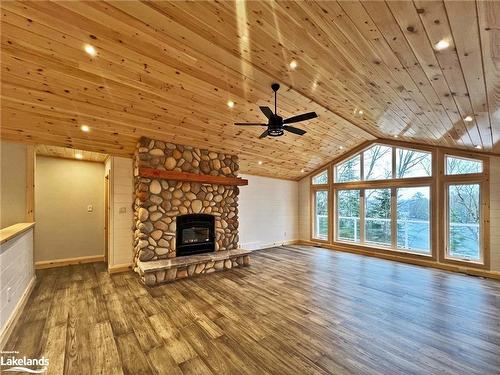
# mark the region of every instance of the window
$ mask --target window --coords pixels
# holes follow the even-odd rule
[[[397,248],[430,254],[430,186],[419,187],[397,188]]]
[[[447,205],[447,226],[448,233],[447,238],[448,242],[447,251],[447,257],[465,260],[479,261],[481,257],[480,224],[480,184],[452,184],[448,186],[447,196],[448,200]]]
[[[425,152],[408,149],[396,148],[396,178],[426,177],[431,176],[432,170],[432,158],[430,152]]]
[[[483,173],[483,163],[481,160],[471,159],[453,156],[446,155],[445,159],[446,163],[446,175],[455,175],[468,174]]]
[[[312,178],[312,184],[314,185],[327,184],[328,182],[328,172],[329,171],[325,170],[324,171],[318,174]]]
[[[376,180],[392,178],[392,147],[379,145],[376,145],[366,150],[363,154],[363,158],[364,180]]]
[[[311,204],[314,214],[311,220],[312,238],[342,243],[343,247],[356,249],[369,246],[373,250],[396,253],[402,257],[418,256],[436,262],[462,264],[467,267],[489,269],[489,242],[483,240],[484,233],[488,231],[487,206],[489,199],[489,159],[473,152],[448,151],[444,152],[436,146],[421,146],[392,141],[379,141],[336,163],[332,169],[324,168],[314,177],[311,189]],[[333,207],[334,213],[329,213],[329,207]],[[316,182],[321,177],[323,182]]]
[[[360,190],[339,190],[337,193],[337,239],[341,241],[345,241],[360,242]]]
[[[351,158],[344,162],[337,164],[335,168],[335,182],[339,183],[346,182],[359,181],[361,176],[360,175],[360,155]]]
[[[384,189],[365,189],[365,242],[376,244],[387,246],[391,246],[391,189],[388,188]]]
[[[314,238],[322,240],[328,240],[328,191],[324,190],[320,190],[314,192]]]

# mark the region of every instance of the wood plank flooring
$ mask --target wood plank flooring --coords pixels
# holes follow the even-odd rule
[[[252,266],[181,281],[149,289],[141,285],[133,272],[109,276],[102,263],[82,265],[39,271],[37,285],[5,349],[30,357],[50,356],[49,374],[363,374],[500,374],[500,282],[313,247],[289,246],[262,250],[252,254]]]

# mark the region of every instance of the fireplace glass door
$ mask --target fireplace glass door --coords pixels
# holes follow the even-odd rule
[[[209,234],[209,228],[205,227],[195,227],[197,226],[183,229],[182,234],[182,244],[186,244],[199,243],[208,242],[210,241]]]
[[[215,220],[213,215],[203,214],[189,214],[185,215],[181,215],[176,218],[177,223],[176,238],[176,255],[181,256],[190,255],[215,251]]]

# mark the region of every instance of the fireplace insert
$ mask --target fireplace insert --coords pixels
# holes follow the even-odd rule
[[[182,256],[210,252],[215,251],[215,225],[214,216],[206,214],[189,214],[185,215],[177,216],[176,221],[176,256]]]

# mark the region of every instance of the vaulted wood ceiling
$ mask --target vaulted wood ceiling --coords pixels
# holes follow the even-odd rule
[[[485,151],[500,153],[500,83],[499,78],[500,2],[419,1],[411,2],[256,2],[129,2],[6,2],[2,2],[2,138],[13,140],[69,147],[118,155],[130,155],[141,135],[240,155],[242,172],[296,179],[367,139],[397,137],[402,140],[468,149],[480,147]],[[258,139],[261,128],[237,128],[232,122],[263,121],[258,105],[270,105],[272,101],[271,82],[282,83],[278,107],[283,116],[314,110],[320,118],[298,125],[308,132],[302,138],[291,134],[275,139]],[[451,47],[437,52],[432,46],[444,38]],[[97,56],[91,57],[82,49],[87,42],[96,48]],[[91,126],[90,133],[79,131],[82,124]],[[291,60],[299,62],[295,71],[288,66]],[[237,104],[231,109],[226,104],[229,99]],[[464,122],[465,116],[472,116],[472,121]]]

